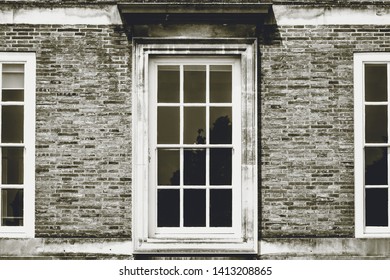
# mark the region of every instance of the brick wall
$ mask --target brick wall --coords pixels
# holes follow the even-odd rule
[[[353,87],[353,53],[359,51],[390,51],[388,40],[390,33],[390,26],[280,26],[269,29],[260,47],[261,53],[261,142],[262,146],[261,165],[261,237],[303,236],[328,237],[334,236],[354,237],[354,188]]]
[[[131,232],[131,91],[131,48],[121,26],[102,26],[74,25],[70,26],[50,25],[0,25],[0,51],[34,51],[37,55],[36,126],[36,237],[129,237]]]

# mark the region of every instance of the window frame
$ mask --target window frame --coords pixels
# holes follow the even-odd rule
[[[195,39],[189,40],[173,40],[138,38],[133,38],[133,112],[132,147],[133,161],[132,165],[133,183],[133,248],[135,254],[223,254],[257,254],[257,236],[257,148],[257,39],[212,39],[200,41]],[[149,61],[151,56],[195,57],[200,55],[214,57],[239,57],[241,73],[241,119],[241,132],[246,136],[241,138],[241,203],[240,207],[241,225],[237,235],[233,236],[220,235],[198,236],[194,235],[186,238],[174,235],[157,237],[152,235],[150,230],[149,195],[149,163],[151,159],[151,153],[149,145],[149,113]]]
[[[194,145],[190,144],[173,144],[174,148],[193,148],[204,149],[207,155],[207,148],[232,148],[232,183],[230,187],[233,193],[233,202],[232,209],[241,208],[241,194],[234,185],[239,186],[241,159],[238,153],[241,149],[241,142],[239,138],[241,129],[240,121],[241,111],[241,101],[239,93],[241,87],[240,72],[240,62],[238,57],[199,57],[173,56],[175,57],[157,56],[149,59],[149,77],[150,99],[149,105],[152,110],[149,110],[149,127],[150,135],[154,136],[149,138],[149,147],[151,147],[149,177],[150,181],[149,186],[151,195],[149,197],[149,206],[150,220],[149,229],[150,237],[168,238],[175,234],[177,238],[199,238],[199,236],[212,238],[214,234],[224,235],[228,238],[233,238],[239,236],[240,232],[241,217],[237,214],[238,210],[232,213],[232,227],[226,228],[222,227],[208,228],[201,227],[197,228],[157,228],[156,223],[157,217],[156,202],[156,198],[154,190],[157,166],[151,163],[157,163],[155,148],[160,147],[165,145],[154,143],[157,135],[157,110],[158,103],[156,99],[157,88],[157,84],[152,82],[155,77],[157,82],[157,65],[164,65],[232,65],[232,74],[238,74],[238,77],[232,77],[232,101],[228,103],[213,103],[206,99],[205,103],[184,103],[184,102],[163,104],[164,107],[172,107],[175,103],[175,107],[193,108],[220,107],[231,107],[233,121],[232,144],[198,144]],[[226,189],[228,186],[214,186],[207,184],[201,187],[194,187],[182,185],[177,187],[172,186],[168,189],[205,189]],[[207,127],[209,119],[205,113],[206,129],[206,134],[209,135]],[[180,125],[184,127],[183,118],[181,118]],[[209,172],[206,161],[206,174]],[[166,147],[173,147],[169,143]],[[207,78],[205,83],[209,82]]]
[[[0,189],[23,189],[23,226],[0,226],[0,237],[15,238],[33,238],[35,233],[35,107],[36,65],[36,54],[31,52],[21,53],[23,52],[0,52],[0,73],[2,73],[2,64],[24,64],[24,100],[7,102],[0,101],[1,107],[4,107],[3,103],[7,103],[7,105],[23,105],[24,110],[23,125],[23,143],[18,145],[14,143],[9,144],[5,143],[0,143],[1,147],[24,147],[23,172],[23,184],[13,185],[4,185],[0,184]],[[0,89],[2,89],[2,77],[0,77]]]

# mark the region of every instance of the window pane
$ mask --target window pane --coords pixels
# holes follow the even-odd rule
[[[374,189],[368,188],[370,189],[366,189],[366,226],[388,226],[388,188],[378,189]]]
[[[176,189],[172,189],[162,190],[158,190],[157,207],[158,214],[157,217],[157,223],[158,227],[176,227],[180,226],[180,191]]]
[[[210,144],[232,144],[232,107],[210,107]]]
[[[24,64],[4,64],[2,66],[3,68],[3,72],[24,72]]]
[[[191,103],[204,103],[206,99],[206,66],[202,65],[185,65],[184,68],[184,102]]]
[[[23,101],[24,99],[24,90],[3,90],[2,93],[2,101]]]
[[[366,117],[365,128],[365,135],[367,143],[387,143],[388,139],[387,116],[387,106],[366,106],[366,109],[365,113]]]
[[[165,103],[171,103],[180,101],[180,70],[179,66],[158,66],[158,102]]]
[[[2,151],[2,184],[23,184],[24,169],[23,148],[9,147],[3,147],[1,151]]]
[[[157,119],[158,127],[158,135],[157,140],[158,144],[178,144],[180,140],[180,112],[179,107],[158,107],[158,121]]]
[[[205,144],[206,138],[206,128],[205,130],[206,122],[206,109],[203,107],[185,107],[184,110],[184,144]]]
[[[206,163],[206,149],[195,149],[193,150],[189,149],[184,149],[184,185],[205,185]]]
[[[1,134],[2,132],[1,138],[3,143],[23,143],[23,129],[24,113],[23,106],[2,106],[2,129]]]
[[[2,85],[3,89],[12,88],[24,88],[24,73],[3,73],[2,76]]]
[[[180,150],[158,149],[158,185],[180,185]]]
[[[387,148],[368,147],[370,148],[365,148],[365,185],[387,185],[388,181],[387,168],[388,165],[387,160]]]
[[[23,226],[23,190],[19,189],[2,189],[1,194],[1,226]]]
[[[230,103],[232,99],[232,65],[210,65],[210,102],[223,102]]]
[[[210,189],[210,227],[232,227],[232,189]]]
[[[210,149],[210,185],[231,185],[232,175],[232,149],[228,148],[222,148],[220,149],[216,148],[214,149]]]
[[[185,189],[184,192],[184,226],[189,227],[201,227],[206,225],[206,191],[203,189]]]
[[[365,101],[387,101],[387,64],[365,64]]]

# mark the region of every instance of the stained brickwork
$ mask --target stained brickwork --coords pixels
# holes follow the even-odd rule
[[[35,51],[37,56],[36,123],[36,237],[93,237],[106,236],[117,237],[130,236],[131,198],[131,79],[131,48],[121,26],[94,26],[82,25],[78,26],[40,25],[0,25],[0,51]]]
[[[353,53],[361,51],[367,52],[390,51],[388,40],[390,33],[390,26],[279,26],[269,30],[260,47],[261,51],[261,141],[262,145],[261,182],[261,216],[261,233],[263,237],[299,236],[310,237],[354,236],[354,180],[353,95]]]

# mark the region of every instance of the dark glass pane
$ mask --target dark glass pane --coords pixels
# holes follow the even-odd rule
[[[232,148],[211,148],[210,151],[210,185],[231,185],[232,175]]]
[[[174,189],[170,189],[162,190],[158,190],[157,207],[158,214],[157,215],[157,223],[158,227],[180,227],[180,190]]]
[[[158,185],[180,185],[180,150],[158,149]]]
[[[24,99],[24,90],[3,90],[2,93],[2,101],[23,101]]]
[[[201,227],[206,225],[206,191],[203,189],[185,189],[184,192],[184,226],[189,227]]]
[[[387,185],[388,181],[387,167],[388,165],[387,148],[369,147],[365,147],[365,185]]]
[[[23,152],[23,148],[9,147],[2,147],[2,184],[23,184],[24,168]]]
[[[158,102],[165,103],[171,103],[180,101],[180,70],[179,66],[158,66]]]
[[[387,106],[377,106],[367,105],[365,113],[366,117],[365,128],[365,137],[367,143],[387,143],[388,139],[387,116]]]
[[[231,65],[210,65],[210,102],[219,102],[230,103],[232,99],[232,69]]]
[[[2,106],[2,133],[1,137],[3,143],[23,143],[23,131],[24,127],[23,123],[24,119],[24,113],[23,106]]]
[[[203,65],[185,65],[184,68],[184,102],[189,103],[204,103],[206,99],[206,67]]]
[[[2,76],[2,85],[3,89],[15,88],[20,89],[24,88],[24,73],[3,73]]]
[[[374,189],[368,188],[370,189],[366,189],[366,216],[365,214],[366,220],[366,226],[388,226],[388,188],[378,189]]]
[[[23,226],[23,211],[24,213],[23,204],[23,190],[19,189],[2,189],[1,194],[1,226]]]
[[[365,101],[387,101],[387,64],[365,64]]]
[[[210,107],[210,144],[232,144],[232,107]]]
[[[206,123],[206,109],[203,107],[184,107],[184,144],[205,144],[206,138],[206,133],[205,129]]]
[[[232,227],[232,189],[210,189],[210,227]]]
[[[4,64],[2,66],[3,68],[3,72],[24,72],[24,64]]]
[[[184,185],[205,185],[206,163],[206,149],[184,149]]]
[[[157,121],[158,125],[158,129],[157,144],[178,144],[180,140],[180,112],[179,107],[158,107],[158,119]]]

